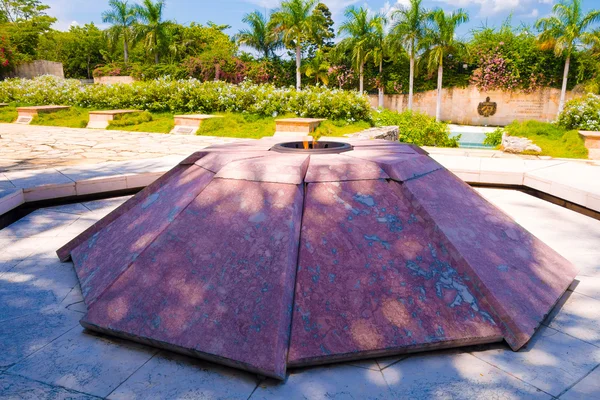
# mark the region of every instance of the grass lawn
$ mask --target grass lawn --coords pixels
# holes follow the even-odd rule
[[[4,107],[0,107],[0,122],[7,123],[11,123],[17,120],[17,113],[16,108],[13,104],[9,104],[11,105]]]
[[[529,138],[542,149],[541,155],[550,156],[556,158],[569,158],[588,159],[588,151],[584,143],[577,130],[568,131],[553,124],[535,121],[527,121],[522,123],[518,122],[514,122],[505,127],[506,132],[512,136]]]
[[[74,128],[86,128],[89,118],[89,110],[77,107],[71,107],[70,109],[58,111],[50,113],[40,113],[32,119],[31,125],[52,126],[56,126]]]
[[[275,117],[265,117],[251,114],[233,113],[219,113],[224,118],[216,118],[203,121],[197,134],[203,136],[209,136],[257,139],[273,135],[275,131]],[[125,115],[119,120],[112,123],[108,129],[143,132],[168,133],[173,129],[173,113],[144,113],[144,117],[135,114]],[[317,131],[316,136],[342,136],[346,134],[358,132],[371,127],[368,122],[360,122],[349,124],[343,121],[325,121]],[[277,117],[280,118],[293,117],[293,115]]]

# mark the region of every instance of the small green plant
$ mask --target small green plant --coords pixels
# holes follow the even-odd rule
[[[411,143],[422,146],[457,147],[460,136],[451,138],[449,128],[446,123],[436,121],[434,118],[422,113],[411,111],[406,111],[399,113],[387,110],[378,110],[373,113],[373,120],[376,126],[387,126],[394,125],[399,126],[399,141],[407,143]]]
[[[588,151],[584,143],[577,130],[568,130],[556,124],[529,120],[531,121],[519,122],[515,121],[504,128],[508,135],[518,137],[525,137],[530,139],[542,149],[542,155],[545,155],[558,158],[588,158]]]
[[[169,133],[174,127],[174,117],[172,113],[149,113],[151,117],[149,120],[147,116],[144,116],[136,121],[137,123],[129,125],[119,125],[121,126],[109,125],[108,130],[116,130],[138,132],[161,133]]]
[[[502,128],[498,128],[492,132],[487,133],[485,138],[483,142],[484,145],[495,146],[493,147],[499,146],[502,142],[502,138],[504,131]]]
[[[118,128],[137,125],[148,122],[152,121],[153,117],[151,113],[146,111],[138,113],[119,114],[115,116],[115,119],[109,122],[109,128]]]

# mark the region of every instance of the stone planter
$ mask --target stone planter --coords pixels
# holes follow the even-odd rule
[[[600,132],[594,131],[580,131],[579,133],[584,140],[585,147],[588,149],[588,159],[600,160]]]
[[[70,106],[45,105],[47,106],[17,107],[18,117],[15,123],[27,125],[31,123],[32,119],[40,113],[50,113],[62,110],[66,110],[70,108]]]

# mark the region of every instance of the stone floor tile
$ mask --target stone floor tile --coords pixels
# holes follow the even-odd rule
[[[581,294],[569,291],[561,299],[544,323],[552,328],[564,333],[600,347],[600,301]]]
[[[28,188],[50,184],[61,184],[72,183],[73,181],[56,170],[52,168],[50,169],[24,170],[10,171],[4,172],[5,177],[17,188]]]
[[[8,239],[0,239],[0,248],[4,247],[8,249],[8,254],[0,254],[0,259],[7,258],[10,260],[23,260],[29,258],[43,259],[42,258],[58,259],[55,251],[61,247],[69,241],[69,238],[63,237],[42,237],[44,238],[31,237],[21,238],[13,237]]]
[[[257,386],[258,380],[255,375],[195,359],[167,352],[161,352],[155,356],[110,394],[109,399],[186,399],[247,399]]]
[[[38,382],[19,376],[8,374],[2,374],[0,377],[0,398],[4,400],[37,400],[41,399],[64,400],[91,400],[96,398],[82,393]]]
[[[397,398],[418,399],[514,399],[547,399],[552,398],[548,394],[515,378],[493,366],[466,353],[442,351],[418,354],[412,356],[383,370],[384,377]]]
[[[59,305],[78,283],[76,275],[71,264],[63,264],[57,259],[25,259],[8,272],[4,273],[0,278],[0,321],[6,320],[40,311],[48,307]]]
[[[510,351],[505,344],[501,344],[483,347],[484,350],[474,351],[472,354],[479,359],[485,361],[526,382],[555,396],[579,380],[600,362],[600,348],[584,342],[548,327],[542,327],[525,347],[517,352]]]
[[[50,207],[43,209],[48,212],[52,212],[81,215],[85,214],[91,211],[80,203],[75,203],[73,204],[67,204],[58,206]]]
[[[0,260],[0,277],[6,272],[10,271],[13,268],[22,260],[16,260],[12,259],[14,260],[8,260],[4,261]]]
[[[136,343],[115,339],[109,339],[93,333],[84,332],[82,328],[75,328],[51,343],[30,357],[10,368],[8,372],[23,376],[52,385],[56,385],[102,397],[107,396],[154,355],[156,350]]]
[[[107,214],[113,210],[132,197],[133,196],[121,196],[123,197],[118,197],[100,200],[91,201],[82,203],[82,205],[89,209],[91,211],[101,211]]]
[[[352,361],[348,362],[348,366],[349,365],[360,368],[369,369],[375,371],[380,371],[381,369],[379,365],[375,359],[368,359],[366,360],[362,360]]]
[[[592,371],[592,372],[571,388],[567,392],[560,396],[560,400],[583,400],[600,399],[600,365]]]
[[[362,368],[358,368],[347,365],[333,365],[329,366],[297,370],[291,370],[285,382],[278,382],[269,379],[259,385],[259,386],[250,398],[251,400],[268,399],[284,399],[288,400],[303,399],[317,400],[322,399],[374,399],[381,400],[398,398],[393,395],[380,372]]]
[[[71,311],[58,308],[54,308],[41,312],[37,312],[13,319],[7,322],[0,324],[0,367],[8,367],[22,359],[37,351],[68,331],[78,325],[81,314]]]
[[[39,239],[55,237],[64,229],[80,217],[72,214],[50,212],[43,209],[39,209],[6,227],[0,231],[0,239],[35,237]]]
[[[380,358],[376,360],[381,370],[382,370],[389,367],[394,364],[408,357],[410,355],[402,355],[400,356],[396,356],[386,357]]]
[[[85,305],[79,284],[77,284],[69,293],[62,302],[61,305],[70,310],[75,311],[81,313],[87,313],[87,306]]]
[[[564,257],[573,263],[579,270],[579,275],[589,277],[600,277],[600,251],[585,251],[578,252],[571,249],[567,249],[555,247],[555,250]],[[596,243],[596,248],[598,243],[600,243],[600,239]]]
[[[573,291],[587,296],[595,299],[600,300],[600,276],[592,277],[582,276],[578,276],[575,281],[576,285],[573,287]]]

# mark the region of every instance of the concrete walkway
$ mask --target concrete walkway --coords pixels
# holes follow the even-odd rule
[[[404,399],[530,399],[592,399],[600,396],[600,222],[517,191],[494,189],[480,189],[481,193],[525,227],[577,265],[581,271],[575,283],[526,348],[516,353],[503,344],[424,353],[291,371],[285,383],[259,379],[254,375],[129,342],[85,332],[78,323],[85,310],[72,263],[59,263],[53,251],[126,200],[120,198],[41,209],[0,231],[0,399],[51,398],[171,399],[177,398],[278,399]]]

